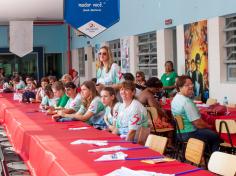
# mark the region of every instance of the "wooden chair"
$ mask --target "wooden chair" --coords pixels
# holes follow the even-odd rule
[[[217,99],[212,98],[208,98],[206,104],[209,105],[209,106],[214,104],[217,103]]]
[[[208,163],[208,170],[216,174],[218,174],[226,176],[234,176],[236,173],[236,155],[229,154],[217,151],[212,154]]]
[[[156,121],[158,117],[158,113],[155,107],[145,107],[147,108],[149,121],[151,121],[152,127],[153,127],[151,131],[153,133],[158,135],[162,135],[162,133],[164,133],[169,132],[174,130],[174,128],[163,128],[157,129],[155,126],[154,121]]]
[[[205,143],[202,141],[198,139],[192,138],[190,138],[187,143],[186,149],[185,152],[185,158],[186,160],[199,166],[203,157],[205,147]]]
[[[219,133],[219,135],[220,137],[222,133],[226,133],[229,141],[229,144],[228,142],[224,142],[220,144],[220,148],[225,147],[223,148],[228,148],[230,149],[232,154],[236,153],[236,146],[234,145],[233,144],[231,136],[231,134],[236,134],[236,122],[235,120],[225,119],[216,119],[215,123],[217,132]]]
[[[155,151],[160,152],[158,153],[163,154],[165,151],[167,144],[168,138],[166,137],[159,136],[151,134],[148,137],[146,142],[145,145],[146,146]]]
[[[142,145],[144,145],[145,144],[148,137],[150,133],[151,129],[148,127],[140,127],[136,132],[135,134],[134,141],[139,144]]]
[[[180,156],[180,160],[183,161],[184,159],[183,154],[184,156],[184,151],[186,144],[186,142],[184,141],[182,136],[180,130],[183,130],[184,128],[183,117],[179,115],[175,115],[177,116],[174,116],[175,128],[175,146],[174,144],[175,150],[175,154],[174,156],[177,160]]]

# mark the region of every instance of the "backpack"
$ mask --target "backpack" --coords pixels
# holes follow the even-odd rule
[[[227,111],[227,110],[226,106],[220,105],[219,103],[215,103],[215,104],[209,106],[208,111],[207,110],[208,114],[217,115],[225,115]]]
[[[30,91],[25,91],[22,95],[22,102],[28,102],[29,103],[30,102],[30,98],[36,99],[35,98],[36,96],[34,92]]]

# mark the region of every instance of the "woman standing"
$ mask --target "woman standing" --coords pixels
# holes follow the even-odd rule
[[[118,113],[118,109],[121,103],[117,101],[116,94],[115,90],[113,88],[109,87],[106,87],[102,89],[101,94],[101,100],[104,105],[105,107],[106,105],[105,111],[104,120],[107,126],[108,126],[108,130],[113,131],[115,128],[116,120]]]
[[[167,94],[168,97],[169,95],[170,94],[173,89],[174,91],[175,85],[175,80],[178,75],[177,74],[174,70],[173,67],[173,62],[171,61],[166,61],[165,66],[165,73],[161,76],[161,80],[163,85],[163,87]]]
[[[73,114],[66,114],[62,111],[59,111],[58,113],[61,117],[68,118],[73,118],[73,120],[79,120],[84,121],[91,125],[102,128],[106,126],[106,125],[103,118],[104,114],[104,106],[101,101],[97,91],[96,92],[96,87],[94,82],[90,81],[85,81],[81,86],[82,105],[80,107],[79,111]]]
[[[113,85],[119,83],[121,78],[121,75],[119,67],[116,63],[113,62],[112,54],[108,46],[102,46],[99,51],[98,56],[98,68],[96,76],[97,78],[97,84],[101,84],[100,89],[106,85]]]

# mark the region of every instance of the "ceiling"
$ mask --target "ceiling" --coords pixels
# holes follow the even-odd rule
[[[23,21],[27,20],[34,21],[40,21],[63,20],[63,0],[0,0],[0,24],[8,24],[9,21]]]

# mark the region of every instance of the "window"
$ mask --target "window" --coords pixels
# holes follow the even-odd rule
[[[138,36],[138,54],[139,62],[138,67],[139,65],[139,70],[144,72],[146,77],[146,78],[154,76],[157,76],[157,49],[156,36],[156,32],[152,32],[150,33],[142,34]]]
[[[120,46],[120,39],[116,39],[118,40],[109,41],[109,46],[111,50],[114,61],[116,63],[120,66],[121,66],[121,61]]]
[[[236,81],[236,15],[232,16],[226,17],[225,24],[225,30],[226,40],[225,44],[226,54],[226,58],[225,63],[227,67],[227,80],[230,81]]]
[[[79,48],[78,51],[79,65],[79,74],[81,77],[85,76],[85,62],[86,58],[84,50],[84,48]]]

